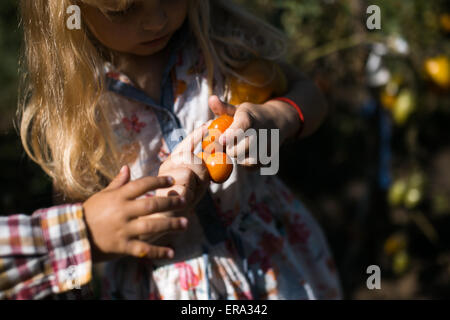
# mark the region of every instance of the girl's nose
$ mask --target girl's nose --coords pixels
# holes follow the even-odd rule
[[[168,21],[168,18],[166,13],[160,8],[157,8],[150,11],[143,12],[142,22],[141,23],[143,30],[148,31],[153,31],[158,32],[162,30],[166,25]]]

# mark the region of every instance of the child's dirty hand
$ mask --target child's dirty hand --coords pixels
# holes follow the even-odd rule
[[[210,181],[209,175],[207,169],[203,164],[201,159],[195,156],[193,152],[195,148],[202,140],[207,130],[208,122],[196,129],[181,142],[177,146],[166,161],[163,162],[159,170],[159,175],[169,175],[175,179],[174,185],[169,188],[157,189],[156,196],[167,196],[173,194],[183,196],[186,200],[188,210],[194,207],[203,196],[206,191]]]
[[[202,162],[202,160],[194,155],[194,149],[202,140],[207,130],[209,123],[205,124],[191,132],[184,140],[179,143],[167,160],[162,163],[159,169],[159,175],[169,175],[175,179],[175,183],[172,187],[164,189],[159,189],[155,195],[164,196],[172,194],[177,194],[186,198],[187,208],[193,208],[203,196],[205,193],[210,181],[208,171]]]

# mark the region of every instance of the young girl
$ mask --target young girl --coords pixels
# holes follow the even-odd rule
[[[75,231],[77,240],[83,240],[83,250],[93,252],[71,260],[81,285],[91,282],[90,263],[109,260],[102,273],[102,297],[128,299],[331,299],[342,297],[337,274],[323,234],[311,215],[276,176],[264,176],[247,161],[243,164],[235,164],[231,177],[223,184],[210,183],[204,166],[194,162],[193,153],[206,126],[195,129],[197,123],[206,123],[217,115],[227,113],[234,116],[233,124],[220,139],[230,157],[237,158],[248,150],[248,141],[235,145],[229,141],[234,129],[279,129],[281,142],[309,135],[317,129],[327,112],[321,93],[303,75],[281,62],[285,41],[280,33],[227,0],[85,0],[73,1],[23,0],[21,6],[25,36],[27,73],[21,133],[26,151],[51,177],[66,201],[86,201],[77,206],[74,219],[82,232]],[[242,79],[242,69],[257,60],[278,62],[289,80],[288,92],[279,100],[272,96],[258,103],[241,101],[237,105],[235,88],[230,79]],[[75,4],[81,8],[82,28],[78,31],[66,28],[66,8]],[[134,233],[125,233],[124,221],[114,216],[114,208],[133,217]],[[172,176],[175,181],[174,185],[155,184],[148,186],[151,176]],[[148,213],[161,212],[144,217],[142,206],[125,206],[119,195],[134,202],[151,204]],[[179,127],[192,134],[180,143],[173,135]],[[186,222],[180,215],[188,218],[187,231],[162,237],[163,232],[183,229]],[[101,191],[124,164],[129,165],[122,172],[105,191]],[[181,152],[190,160],[180,164],[173,157]],[[128,235],[128,240],[121,242],[111,234]],[[68,286],[57,284],[58,292],[69,291]],[[61,240],[66,232],[59,228]],[[59,270],[54,282],[61,278]],[[146,192],[147,198],[137,198]]]

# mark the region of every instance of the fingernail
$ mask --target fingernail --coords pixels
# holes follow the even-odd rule
[[[126,169],[126,165],[122,166],[120,170],[120,174],[121,174],[125,173]]]
[[[170,260],[171,259],[174,257],[174,254],[173,250],[169,250],[168,252],[167,250],[167,256]]]
[[[183,196],[182,195],[179,199],[179,200],[181,204],[185,204],[186,202],[186,198]]]
[[[186,228],[188,223],[188,220],[185,218],[181,218],[180,220],[180,224],[182,228]]]
[[[174,183],[174,179],[172,177],[168,177],[167,180],[169,184],[173,185]]]

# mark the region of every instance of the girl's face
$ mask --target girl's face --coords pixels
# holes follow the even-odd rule
[[[142,56],[146,56],[154,54],[165,48],[173,34],[181,27],[187,16],[188,0],[137,0],[130,3],[130,4],[124,11],[103,11],[96,7],[87,4],[82,5],[82,15],[94,36],[106,47],[118,52]]]

